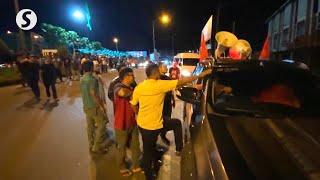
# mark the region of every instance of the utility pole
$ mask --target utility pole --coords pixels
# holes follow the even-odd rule
[[[25,39],[23,30],[19,28],[19,44],[21,44],[17,47],[20,47],[17,49],[22,50],[26,50]],[[19,4],[18,0],[14,0],[14,2],[16,14],[18,14],[19,10],[20,12]]]
[[[174,58],[175,53],[174,55],[174,38],[175,34],[173,33],[172,37],[171,41],[172,39],[172,55]]]
[[[235,34],[235,28],[236,24],[234,20],[232,26],[232,33]]]
[[[221,5],[220,1],[218,1],[217,10],[216,20],[215,27],[215,35],[218,31],[219,33],[219,27],[220,17]],[[217,43],[214,39],[214,45],[213,43],[214,47],[213,45],[212,50],[216,49],[217,47]]]

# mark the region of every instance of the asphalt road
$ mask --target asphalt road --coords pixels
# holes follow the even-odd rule
[[[144,175],[141,173],[128,178],[120,178],[119,171],[115,163],[115,157],[116,147],[112,145],[108,154],[101,156],[91,156],[88,151],[85,116],[82,110],[82,101],[80,97],[79,86],[79,81],[77,81],[59,83],[56,85],[58,94],[60,100],[58,105],[50,104],[43,109],[40,108],[46,99],[43,85],[40,86],[42,99],[40,103],[34,103],[32,93],[29,88],[23,88],[19,85],[0,88],[0,140],[1,144],[0,153],[0,180],[22,179],[27,180],[58,180],[117,179],[144,179]],[[173,145],[169,147],[169,151],[164,155],[164,164],[160,170],[159,179],[171,180],[180,179],[180,157],[174,156],[174,142]],[[108,99],[108,115],[110,122],[108,128],[112,133],[113,119],[113,110],[110,102]],[[173,113],[173,117],[181,119],[182,103],[179,101]],[[145,79],[144,69],[139,69],[134,71],[138,83]],[[103,75],[108,88],[110,80],[116,76],[116,72],[112,71]],[[168,136],[173,143],[172,132],[168,132]]]

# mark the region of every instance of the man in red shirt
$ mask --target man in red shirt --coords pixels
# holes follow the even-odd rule
[[[179,63],[175,62],[173,64],[173,68],[172,66],[169,70],[169,75],[172,80],[175,80],[180,78],[180,70],[178,66],[178,64]]]
[[[130,103],[129,102],[131,98],[132,92],[133,94],[133,89],[130,85],[134,82],[134,76],[132,68],[125,68],[120,71],[119,76],[121,82],[115,85],[114,92],[114,107],[115,117],[114,126],[116,139],[118,147],[118,153],[117,160],[120,167],[120,173],[124,176],[129,176],[132,174],[130,170],[126,168],[125,164],[126,152],[126,148],[128,144],[131,150],[132,154],[132,159],[133,163],[132,170],[133,172],[137,172],[142,171],[139,165],[139,158],[141,154],[139,142],[139,138],[138,129],[136,121],[135,113]]]

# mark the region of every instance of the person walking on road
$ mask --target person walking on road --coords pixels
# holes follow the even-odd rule
[[[60,82],[63,82],[62,71],[62,63],[60,59],[61,58],[54,58],[53,62],[54,68],[55,66],[57,76],[60,80]]]
[[[71,66],[72,76],[72,80],[76,80],[76,81],[80,80],[80,64],[78,59],[74,59],[72,62]]]
[[[142,171],[139,164],[139,158],[141,154],[139,141],[139,137],[138,126],[137,128],[135,113],[131,106],[129,102],[133,92],[133,88],[129,85],[134,81],[134,76],[132,68],[125,68],[120,71],[119,77],[121,81],[115,85],[114,90],[114,97],[115,119],[114,123],[115,135],[118,148],[118,155],[117,160],[120,168],[120,172],[122,176],[127,176],[131,175],[131,171],[127,169],[125,164],[126,154],[126,147],[128,144],[132,153],[132,170],[134,173]]]
[[[46,94],[48,99],[47,102],[49,102],[51,97],[50,89],[51,89],[55,103],[56,102],[58,101],[56,89],[55,85],[57,76],[56,75],[56,71],[54,66],[52,63],[51,59],[46,58],[44,63],[41,67],[41,78],[46,90]]]
[[[80,81],[80,89],[82,97],[83,104],[83,108],[86,115],[87,123],[87,130],[89,145],[90,152],[95,153],[106,153],[107,151],[104,143],[104,139],[106,132],[106,119],[105,121],[106,113],[106,109],[105,105],[99,96],[99,88],[98,81],[93,75],[93,64],[91,61],[87,61],[82,64],[84,74]]]
[[[134,90],[132,99],[130,102],[135,110],[135,112],[138,112],[137,120],[137,124],[139,128],[142,137],[143,145],[143,151],[142,166],[144,170],[147,180],[152,180],[156,178],[157,174],[156,170],[159,165],[157,159],[154,159],[157,157],[156,144],[157,138],[161,132],[163,127],[163,119],[162,114],[165,95],[168,91],[171,91],[187,83],[197,79],[197,78],[201,78],[211,73],[211,69],[203,72],[198,76],[194,76],[183,78],[179,80],[160,80],[160,74],[158,65],[154,64],[150,64],[146,69],[147,80],[145,80],[137,86]]]
[[[183,147],[182,132],[182,125],[180,120],[178,119],[171,118],[172,111],[172,107],[175,107],[175,101],[174,96],[172,91],[168,91],[165,96],[164,101],[162,114],[163,118],[163,129],[160,135],[162,140],[166,145],[170,145],[170,141],[166,138],[166,133],[171,130],[175,131],[174,132],[174,134],[176,149],[176,155],[180,156]],[[159,63],[159,67],[160,77],[161,80],[172,80],[171,78],[166,75],[166,74],[168,70],[166,65],[162,63]]]
[[[72,80],[71,65],[71,61],[69,57],[67,57],[64,62],[65,75],[67,79]]]
[[[23,87],[27,87],[28,86],[27,83],[27,76],[26,78],[27,74],[26,69],[27,69],[26,64],[24,60],[24,57],[20,57],[22,58],[18,57],[20,58],[18,59],[16,64],[17,64],[18,69],[20,73],[21,81],[21,83]]]
[[[38,83],[39,81],[39,73],[40,67],[39,63],[35,57],[31,57],[31,59],[27,58],[24,61],[24,63],[28,63],[26,65],[26,72],[27,72],[26,76],[28,83],[29,87],[31,88],[37,102],[40,102],[40,91]]]

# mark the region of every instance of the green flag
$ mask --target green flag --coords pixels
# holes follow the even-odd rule
[[[91,17],[89,8],[87,3],[85,3],[85,7],[86,15],[87,25],[86,25],[91,32],[92,30],[91,21]]]

